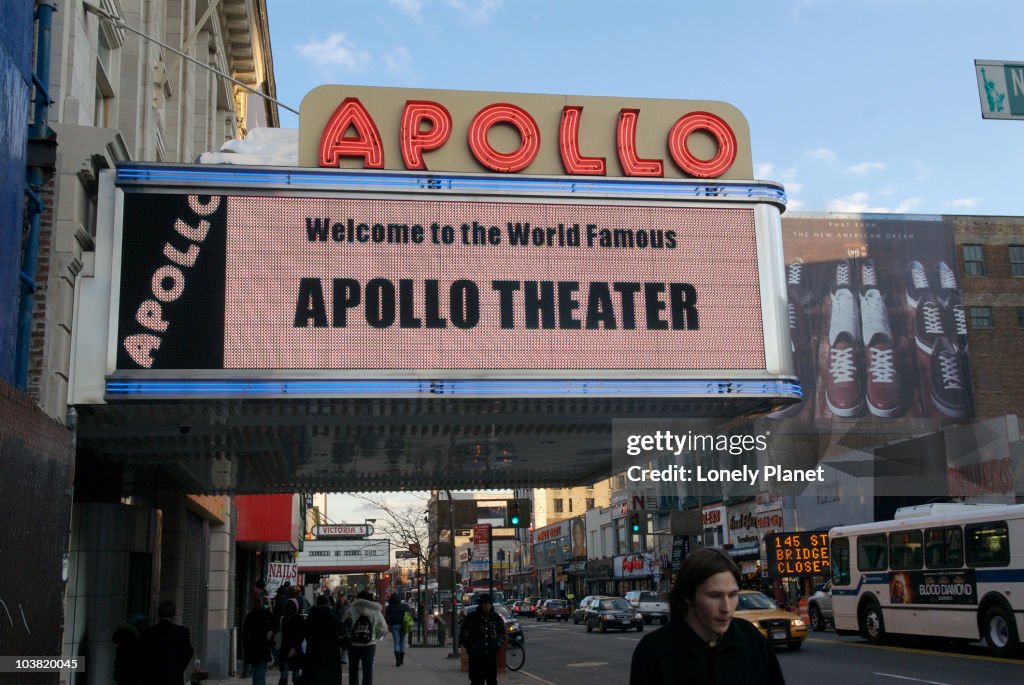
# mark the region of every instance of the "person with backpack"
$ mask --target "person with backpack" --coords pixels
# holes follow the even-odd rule
[[[404,660],[405,650],[404,634],[405,630],[405,617],[411,610],[409,606],[400,600],[398,592],[392,594],[384,614],[386,622],[393,637],[396,666],[401,666]]]
[[[350,685],[360,685],[359,673],[362,668],[362,685],[371,685],[376,643],[388,633],[387,625],[383,616],[380,604],[373,599],[373,595],[364,590],[360,592],[348,611],[346,621],[350,628],[346,631],[350,638],[349,656],[350,666]]]

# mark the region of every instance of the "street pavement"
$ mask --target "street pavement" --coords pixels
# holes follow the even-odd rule
[[[1024,660],[991,658],[980,643],[957,647],[934,639],[895,640],[885,646],[871,646],[858,637],[840,637],[830,632],[812,634],[800,651],[778,650],[777,654],[788,684],[812,682],[840,685],[977,685],[1024,683]],[[526,663],[521,671],[499,676],[499,681],[507,685],[610,685],[628,683],[631,655],[638,641],[657,626],[648,626],[644,633],[630,632],[586,633],[583,625],[540,623],[527,618],[522,622],[526,635]],[[460,672],[459,659],[446,658],[451,649],[416,647],[410,650],[402,667],[395,667],[390,639],[386,637],[378,647],[373,679],[376,685],[404,684],[443,685],[468,683],[467,674]],[[219,681],[220,685],[240,685],[250,680],[237,678]],[[268,673],[268,685],[277,685],[277,672]]]

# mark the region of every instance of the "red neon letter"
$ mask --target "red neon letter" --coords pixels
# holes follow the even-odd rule
[[[638,176],[659,177],[663,176],[663,161],[656,159],[640,159],[637,154],[636,145],[636,129],[639,110],[633,109],[621,109],[617,129],[617,144],[620,163],[627,176]]]
[[[362,157],[364,168],[384,168],[384,156],[380,134],[371,116],[357,98],[351,97],[345,99],[330,117],[322,132],[319,151],[319,166],[324,167],[337,167],[341,157]],[[350,127],[354,129],[355,136],[346,135]]]
[[[697,111],[682,116],[673,126],[669,133],[668,144],[672,158],[683,171],[697,178],[715,178],[726,172],[732,165],[737,155],[737,141],[734,133],[728,124],[718,116],[707,112]],[[710,160],[702,160],[693,155],[687,147],[687,140],[690,134],[698,130],[705,130],[715,138],[718,145],[718,152]]]
[[[505,103],[495,103],[480,110],[474,117],[469,127],[468,140],[472,153],[481,164],[494,171],[503,172],[516,172],[525,168],[534,161],[540,147],[540,133],[538,125],[529,113],[517,106]],[[513,152],[508,154],[498,152],[491,146],[486,136],[491,127],[500,123],[510,124],[518,130],[521,140],[519,148]]]
[[[412,170],[423,170],[428,169],[421,153],[425,150],[433,150],[442,146],[448,139],[452,130],[452,117],[444,106],[436,102],[411,100],[406,102],[402,115],[400,130],[400,149],[406,168]],[[430,127],[426,132],[421,129],[422,122],[429,122]]]
[[[604,157],[582,157],[579,146],[579,123],[582,110],[582,106],[564,106],[559,131],[559,146],[563,166],[567,174],[594,175],[606,175],[606,163]]]

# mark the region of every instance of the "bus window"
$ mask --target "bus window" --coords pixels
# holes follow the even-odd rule
[[[922,568],[923,558],[922,535],[921,530],[909,530],[889,533],[889,552],[890,568],[894,570],[913,570]]]
[[[859,535],[857,545],[857,563],[859,571],[876,571],[887,570],[888,565],[886,536],[883,534]]]
[[[830,553],[832,572],[833,585],[841,586],[850,584],[850,573],[849,542],[849,538],[836,538],[831,541],[831,549]]]
[[[925,554],[927,568],[960,568],[963,564],[963,545],[962,532],[960,526],[950,526],[948,527],[933,528],[925,530]]]
[[[969,566],[1005,566],[1009,564],[1010,557],[1008,528],[1006,522],[988,522],[977,524],[965,524],[966,550],[967,562]]]

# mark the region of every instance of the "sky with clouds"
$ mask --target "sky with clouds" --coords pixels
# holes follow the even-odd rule
[[[278,99],[297,109],[304,95],[320,84],[337,84],[651,98],[724,100],[740,108],[750,123],[755,177],[783,182],[791,211],[884,213],[1024,215],[1024,121],[983,120],[973,60],[1024,61],[1024,3],[1019,0],[726,0],[720,2],[580,0],[267,0]],[[282,109],[282,126],[297,127],[298,117]]]
[[[1024,60],[1024,3],[1019,0],[781,0],[698,2],[680,0],[627,3],[589,0],[268,0],[272,47],[279,100],[297,109],[306,92],[323,83],[608,96],[725,100],[739,107],[750,123],[756,177],[784,182],[790,200],[789,209],[802,211],[1008,214],[1024,214],[1024,121],[982,120],[973,60]],[[298,127],[296,115],[282,110],[282,126]]]

